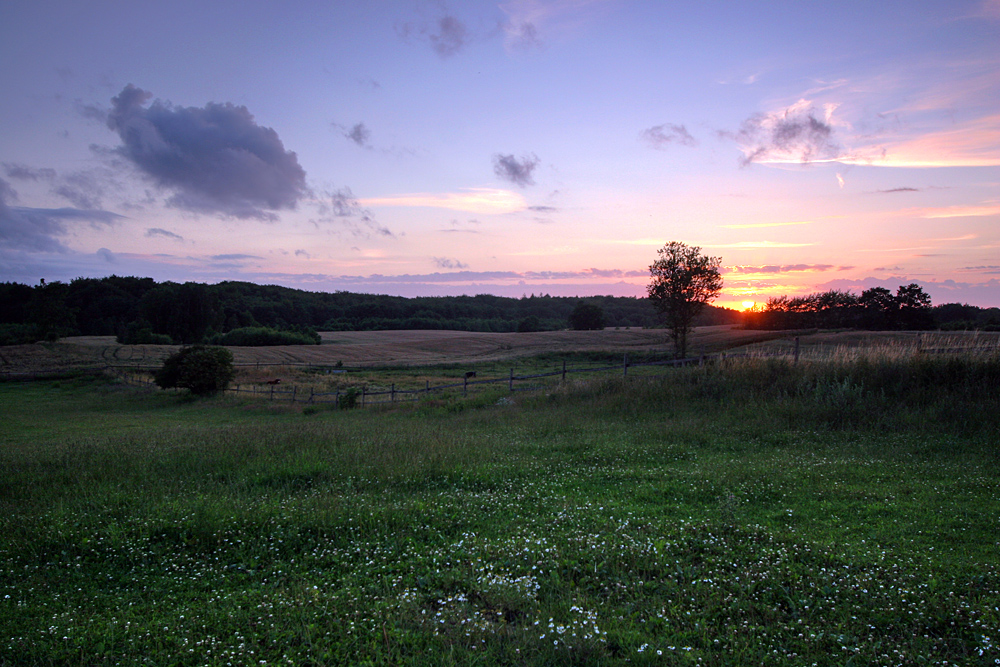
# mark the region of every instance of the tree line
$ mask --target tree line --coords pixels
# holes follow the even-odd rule
[[[985,309],[961,304],[945,304],[933,308],[930,297],[917,283],[899,286],[895,293],[885,287],[876,287],[865,290],[858,295],[848,291],[834,290],[797,297],[771,297],[762,308],[744,312],[744,324],[746,328],[775,330],[813,328],[854,328],[872,330],[916,330],[937,329],[954,330],[969,329],[1000,330],[1000,308]]]
[[[659,325],[656,309],[646,298],[599,296],[585,298],[536,295],[514,298],[489,295],[413,298],[346,292],[312,292],[279,286],[230,281],[216,284],[157,282],[150,278],[112,276],[104,278],[79,278],[68,283],[52,282],[32,286],[16,283],[0,283],[0,344],[10,344],[75,335],[113,335],[127,343],[224,344],[253,344],[278,332],[298,335],[301,342],[316,342],[315,331],[362,330],[435,329],[499,332],[559,330],[567,328],[624,327],[650,327]],[[737,311],[709,307],[700,315],[696,325],[739,322]],[[592,316],[573,321],[571,317],[582,302],[594,308],[600,316],[596,323]]]

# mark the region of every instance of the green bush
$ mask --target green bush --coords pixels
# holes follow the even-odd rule
[[[155,383],[162,388],[171,388],[176,387],[189,389],[192,394],[201,395],[216,393],[225,389],[234,376],[233,359],[232,353],[224,348],[198,345],[184,348],[167,358],[155,375]]]

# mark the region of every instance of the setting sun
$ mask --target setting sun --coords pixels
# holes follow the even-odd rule
[[[755,301],[749,300],[744,300],[746,301],[742,301],[742,306],[744,310],[748,310],[754,307],[756,303]]]

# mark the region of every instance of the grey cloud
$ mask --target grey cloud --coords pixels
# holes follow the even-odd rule
[[[166,201],[169,205],[194,212],[215,213],[242,219],[275,220],[275,210],[293,209],[308,192],[305,182],[305,172],[298,163],[296,153],[286,150],[275,130],[257,124],[252,114],[245,107],[229,104],[208,103],[205,107],[176,107],[158,100],[145,107],[153,94],[129,84],[112,101],[112,108],[107,118],[107,126],[119,135],[124,144],[117,150],[156,184],[175,193]]]
[[[76,111],[81,117],[104,124],[108,122],[108,110],[102,108],[91,104],[84,104],[81,100],[76,100]]]
[[[832,126],[816,118],[811,108],[792,107],[781,113],[769,114],[756,114],[745,120],[735,137],[745,154],[740,163],[745,166],[755,162],[782,161],[796,161],[805,164],[818,160],[836,158],[840,152],[840,147],[834,139]]]
[[[497,153],[493,157],[494,173],[499,177],[523,188],[530,185],[534,185],[533,172],[540,162],[537,156],[533,154],[529,156],[524,156],[519,160],[512,154],[505,155]]]
[[[378,235],[392,238],[396,238],[395,234],[386,227],[378,223],[369,209],[363,208],[347,186],[336,191],[325,193],[326,198],[318,206],[319,218],[314,223],[321,223],[338,222],[354,236],[368,236],[373,232]]]
[[[371,147],[370,140],[371,132],[362,121],[353,126],[350,130],[344,133],[344,136],[353,141],[359,146],[367,148]]]
[[[875,191],[878,193],[888,193],[911,192],[919,192],[920,190],[916,188],[910,187],[899,187],[885,190],[881,190]]]
[[[305,257],[305,258],[309,259],[311,256],[308,252],[302,249],[297,249],[294,253],[295,256]]]
[[[453,16],[445,16],[438,20],[438,32],[429,35],[432,48],[439,56],[445,58],[457,54],[464,46],[468,38],[468,31],[463,23]]]
[[[546,213],[557,212],[558,210],[556,207],[540,205],[536,206],[529,206],[528,210],[536,212],[542,212]]]
[[[36,182],[40,180],[50,182],[55,179],[56,173],[54,169],[48,168],[35,169],[26,165],[16,163],[12,164],[7,163],[3,163],[4,170],[8,178],[26,181],[30,180]]]
[[[110,250],[103,247],[98,249],[95,254],[101,258],[106,262],[112,264],[117,262],[117,256]]]
[[[0,178],[0,248],[44,252],[64,252],[68,250],[57,238],[68,234],[67,222],[87,221],[93,224],[111,224],[123,217],[107,211],[66,208],[58,209],[47,209],[10,206],[9,203],[17,202],[17,194],[6,181]]]
[[[261,257],[247,254],[220,254],[211,256],[210,259],[214,261],[237,261],[257,259],[262,259]]]
[[[641,134],[641,138],[645,141],[652,147],[656,149],[663,150],[671,144],[677,144],[692,147],[697,146],[698,142],[688,131],[684,125],[668,124],[662,124],[660,125],[651,127],[645,130]]]
[[[145,236],[150,238],[159,236],[170,239],[182,242],[185,241],[183,237],[175,233],[159,228],[148,228],[145,234]]]
[[[94,175],[86,172],[76,172],[64,178],[62,183],[52,188],[52,192],[64,198],[78,208],[85,209],[100,209],[105,189]]]
[[[438,268],[451,269],[463,269],[468,268],[468,265],[458,260],[440,257],[432,257],[433,261]]]

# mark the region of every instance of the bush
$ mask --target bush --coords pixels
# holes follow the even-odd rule
[[[174,342],[168,334],[153,333],[151,326],[147,323],[133,322],[126,327],[125,331],[116,337],[117,343],[125,345],[169,345]]]
[[[210,347],[198,345],[184,348],[167,358],[161,368],[155,375],[155,383],[162,388],[171,388],[176,387],[189,389],[192,394],[201,395],[216,393],[225,389],[234,376],[233,357],[230,351],[220,347]]]
[[[283,331],[267,327],[242,327],[230,331],[224,334],[216,334],[210,338],[210,342],[215,345],[240,346],[304,345],[316,345],[321,344],[321,338],[314,330],[292,331]]]
[[[40,337],[37,325],[30,324],[6,323],[0,325],[0,345],[11,345],[28,344],[36,342]]]

